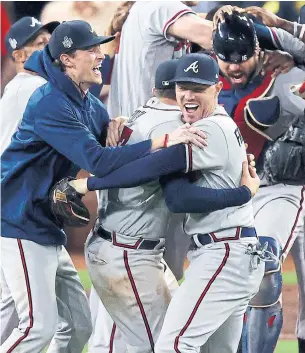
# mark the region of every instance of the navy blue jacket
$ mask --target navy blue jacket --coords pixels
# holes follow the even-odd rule
[[[129,162],[146,155],[150,150],[152,141],[146,141],[133,145],[115,148],[103,148],[99,141],[108,125],[109,118],[106,109],[100,101],[89,93],[83,98],[71,80],[53,64],[49,53],[48,46],[41,52],[34,53],[25,67],[46,78],[49,82],[37,89],[30,98],[17,132],[13,135],[11,143],[1,156],[2,163],[1,178],[1,202],[2,212],[1,233],[3,237],[27,239],[44,245],[62,245],[66,243],[66,235],[55,223],[49,209],[48,200],[48,194],[51,187],[58,181],[67,176],[75,176],[81,168],[101,177]]]

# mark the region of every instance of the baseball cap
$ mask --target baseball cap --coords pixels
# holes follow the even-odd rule
[[[217,63],[210,55],[201,53],[197,53],[193,54],[188,54],[181,57],[178,61],[177,67],[174,79],[173,78],[172,82],[188,82],[200,84],[205,85],[213,85],[218,82],[219,78],[219,68]]]
[[[249,60],[254,55],[257,41],[256,33],[253,21],[245,14],[235,12],[231,15],[225,14],[225,22],[218,22],[216,30],[213,36],[213,48],[215,53],[218,58],[226,62],[235,63],[240,63]]]
[[[5,37],[5,44],[8,52],[11,57],[14,50],[20,49],[28,42],[31,40],[34,40],[39,31],[43,29],[48,31],[51,34],[60,23],[61,22],[55,21],[51,22],[44,25],[40,24],[42,23],[34,17],[27,16],[22,18],[13,24],[10,28],[8,32]]]
[[[169,89],[174,87],[175,86],[174,82],[170,82],[175,76],[176,69],[177,67],[178,59],[173,59],[164,62],[159,65],[156,71],[155,78],[155,88],[158,89]]]
[[[89,48],[88,47],[106,43],[113,40],[116,36],[98,36],[95,31],[91,28],[90,24],[85,21],[79,20],[75,20],[71,21],[67,21],[60,24],[52,34],[48,46],[51,56],[55,59],[59,58],[61,54],[67,53],[72,50]]]

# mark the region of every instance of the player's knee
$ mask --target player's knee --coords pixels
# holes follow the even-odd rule
[[[281,247],[278,242],[274,239],[269,237],[259,237],[261,244],[269,243],[268,244],[267,252],[268,251],[275,255],[274,261],[267,261],[265,264],[265,274],[262,281],[258,292],[252,300],[251,300],[249,305],[252,307],[266,307],[274,305],[278,302],[281,294],[282,288],[282,279],[281,266],[280,261],[282,252]]]

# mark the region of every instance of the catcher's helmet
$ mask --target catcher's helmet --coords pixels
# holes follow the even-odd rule
[[[218,22],[213,38],[213,47],[216,55],[223,61],[233,63],[240,63],[249,59],[254,55],[257,39],[254,25],[252,20],[248,18],[246,14],[234,12],[232,15],[225,14],[225,22]]]

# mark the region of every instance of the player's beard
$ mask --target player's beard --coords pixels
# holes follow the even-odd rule
[[[252,79],[253,78],[256,71],[256,69],[253,69],[253,71],[249,73],[243,71],[239,72],[242,74],[243,79],[241,83],[237,83],[233,81],[235,80],[233,79],[236,74],[237,73],[222,73],[222,74],[229,82],[233,89],[242,89],[246,87]]]

